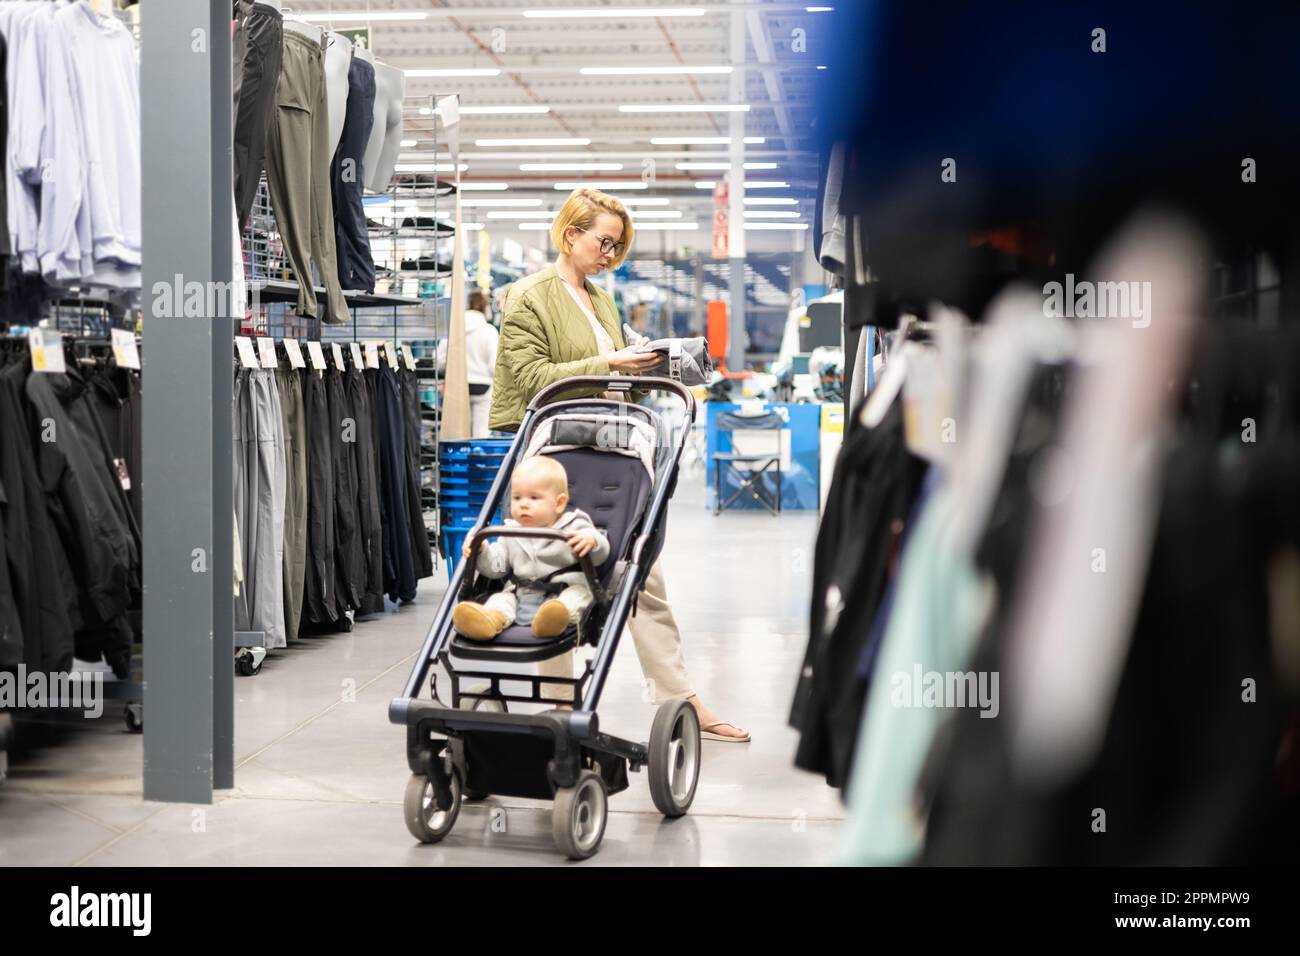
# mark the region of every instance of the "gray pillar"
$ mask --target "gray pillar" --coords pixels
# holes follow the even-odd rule
[[[745,314],[746,294],[744,270],[746,253],[743,211],[744,185],[744,113],[734,112],[729,114],[729,287],[727,368],[738,372],[745,368]],[[746,29],[744,9],[738,6],[730,12],[730,59],[733,69],[730,79],[730,102],[736,104],[745,102],[745,75]]]
[[[210,803],[214,788],[233,787],[232,322],[224,293],[232,279],[231,66],[230,5],[228,0],[143,0],[141,78],[144,265],[143,401],[144,669],[144,797],[151,800]],[[183,318],[184,284],[200,282],[221,315]]]

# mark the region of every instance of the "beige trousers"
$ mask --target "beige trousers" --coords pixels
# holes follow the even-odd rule
[[[649,572],[644,591],[639,595],[636,611],[628,623],[650,697],[655,704],[676,698],[686,698],[693,695],[683,658],[681,637],[667,599],[664,579],[660,562],[656,561]],[[540,676],[571,678],[573,655],[571,651],[539,663]],[[543,685],[541,689],[544,696],[560,700],[572,700],[572,689],[564,685]]]

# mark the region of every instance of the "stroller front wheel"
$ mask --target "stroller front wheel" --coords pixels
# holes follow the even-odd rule
[[[654,806],[668,818],[683,816],[692,804],[699,776],[701,748],[699,719],[694,708],[687,700],[679,699],[664,702],[656,712],[647,749],[648,781]]]
[[[459,815],[462,798],[462,791],[459,771],[453,767],[449,777],[452,796],[451,806],[445,811],[438,807],[432,785],[426,776],[414,773],[409,779],[404,794],[404,815],[408,831],[421,843],[436,843],[441,841],[452,829]]]
[[[553,837],[558,848],[571,859],[578,860],[589,858],[596,852],[603,837],[607,816],[607,795],[602,777],[590,770],[582,770],[575,786],[557,789],[552,820]]]

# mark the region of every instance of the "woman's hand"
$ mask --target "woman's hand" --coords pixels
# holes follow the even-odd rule
[[[649,371],[658,366],[663,358],[658,353],[651,351],[641,351],[636,347],[627,347],[607,356],[607,360],[611,370],[634,374]]]
[[[597,541],[594,533],[590,531],[576,531],[568,535],[566,542],[577,557],[582,557],[588,554],[596,547]]]
[[[471,542],[471,537],[468,535],[462,547],[462,559],[468,559],[470,556],[472,547]]]

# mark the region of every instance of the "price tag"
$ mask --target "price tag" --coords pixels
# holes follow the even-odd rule
[[[362,353],[361,346],[356,342],[349,343],[354,367],[359,370],[364,369],[365,365]]]
[[[131,481],[127,464],[125,459],[120,457],[114,457],[114,464],[120,484],[123,490],[129,492],[131,489]]]
[[[258,363],[251,339],[244,336],[238,336],[234,339],[241,362],[243,368],[253,369],[258,367]]]
[[[261,367],[267,369],[273,369],[279,366],[275,351],[274,340],[267,337],[259,337],[256,340]]]
[[[344,360],[341,346],[337,343],[331,343],[331,347],[335,368],[341,370],[344,368]]]
[[[378,342],[373,341],[369,341],[365,343],[366,363],[366,367],[375,369],[379,368]]]
[[[323,371],[327,368],[322,347],[320,342],[316,341],[309,341],[307,345],[312,368],[318,371]]]
[[[407,369],[413,371],[416,369],[415,359],[412,347],[409,343],[403,343],[402,348],[405,364]]]
[[[122,368],[137,369],[141,368],[138,351],[134,335],[131,331],[122,329],[111,329],[111,335],[112,347],[116,364]]]
[[[290,362],[291,368],[296,369],[306,368],[306,363],[302,354],[299,342],[296,339],[289,338],[282,340]]]
[[[395,371],[399,368],[397,351],[391,342],[385,342],[384,347],[388,360],[391,369]]]
[[[34,328],[29,331],[29,341],[34,371],[54,373],[62,373],[66,370],[61,337],[57,330]]]

